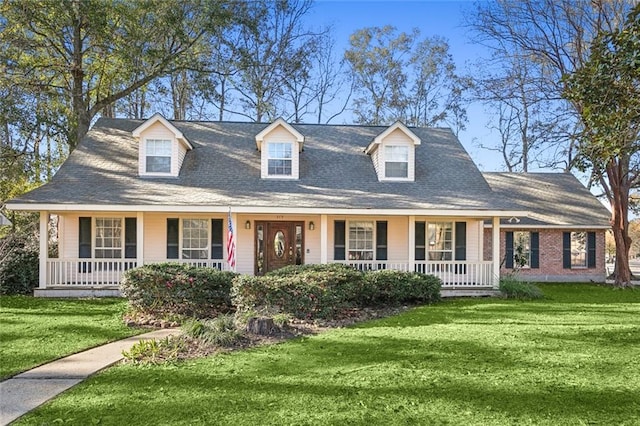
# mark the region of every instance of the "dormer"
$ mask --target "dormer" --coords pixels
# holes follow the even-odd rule
[[[365,150],[365,153],[371,156],[379,181],[402,181],[413,182],[415,179],[415,147],[421,144],[420,139],[409,129],[405,125],[398,121],[389,127],[372,141]]]
[[[266,179],[299,179],[299,154],[303,151],[304,136],[280,117],[255,136],[257,148],[261,153],[261,178]]]
[[[156,113],[133,131],[132,134],[139,142],[139,176],[162,177],[177,177],[184,159],[187,151],[193,149],[193,147],[180,131],[160,114]]]

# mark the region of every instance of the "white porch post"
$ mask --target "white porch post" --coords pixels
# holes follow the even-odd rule
[[[44,290],[47,286],[47,270],[48,248],[48,229],[49,211],[40,211],[40,221],[39,225],[40,230],[39,251],[39,288]]]
[[[136,225],[136,233],[137,231],[136,240],[136,263],[138,267],[142,266],[144,263],[144,212],[137,212]]]
[[[408,216],[408,248],[409,270],[411,272],[415,271],[415,216]]]
[[[320,259],[322,264],[328,264],[328,219],[326,214],[322,214],[320,222],[320,244],[321,255]]]
[[[500,217],[495,216],[497,217],[493,217],[492,224],[492,251],[493,273],[492,286],[495,290],[499,287],[500,273]]]

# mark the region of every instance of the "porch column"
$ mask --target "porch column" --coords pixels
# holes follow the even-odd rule
[[[493,270],[492,287],[497,290],[499,286],[500,274],[500,217],[495,216],[497,217],[493,217],[492,224],[492,252]]]
[[[320,222],[320,244],[321,255],[320,259],[322,264],[328,264],[328,219],[326,214],[322,214]]]
[[[138,267],[142,266],[144,263],[144,212],[137,212],[136,225],[136,233],[137,231],[136,240],[136,263]]]
[[[40,221],[39,225],[40,230],[39,251],[39,288],[44,290],[47,286],[47,270],[48,248],[48,229],[49,211],[40,211]]]
[[[411,272],[415,271],[415,216],[408,216],[408,248],[409,270]]]

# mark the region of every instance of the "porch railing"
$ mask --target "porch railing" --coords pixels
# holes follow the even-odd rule
[[[47,287],[70,286],[93,286],[116,287],[120,284],[124,272],[129,269],[138,267],[136,259],[47,259]],[[223,259],[181,260],[162,260],[162,262],[176,262],[190,264],[199,267],[211,267],[223,270],[228,269],[226,262]],[[145,263],[155,263],[150,260]]]
[[[136,267],[138,262],[134,259],[47,259],[47,282],[48,286],[118,286],[121,280],[124,271]]]
[[[442,280],[444,288],[457,287],[491,287],[493,283],[493,265],[491,261],[472,262],[470,261],[415,261],[413,271],[434,275],[438,277]],[[371,271],[387,269],[392,270],[408,271],[412,269],[409,262],[367,261],[338,261],[335,263],[343,263],[362,271]]]

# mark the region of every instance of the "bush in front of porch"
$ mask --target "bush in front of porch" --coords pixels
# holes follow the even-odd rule
[[[181,315],[201,317],[212,317],[221,312],[227,312],[232,309],[231,304],[230,292],[233,279],[237,274],[227,271],[220,271],[214,268],[198,267],[180,263],[159,263],[146,265],[126,271],[120,287],[122,293],[129,301],[132,308],[146,313],[158,315]]]
[[[254,310],[285,313],[301,319],[312,319],[316,318],[331,319],[348,309],[386,305],[397,305],[405,303],[430,303],[440,299],[441,282],[437,277],[412,272],[392,271],[372,271],[362,272],[341,264],[328,264],[324,265],[309,265],[286,267],[263,276],[239,276],[234,279],[232,290],[232,302],[239,312]]]

